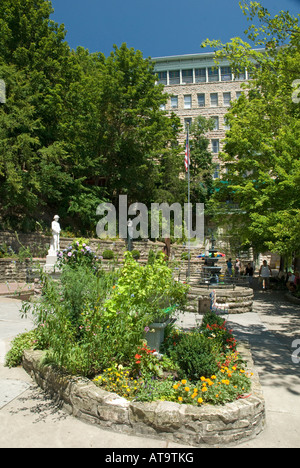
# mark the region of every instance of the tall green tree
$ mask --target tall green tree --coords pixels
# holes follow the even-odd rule
[[[127,194],[130,202],[136,201],[150,203],[166,196],[172,199],[178,191],[171,182],[180,172],[177,158],[178,150],[174,144],[180,123],[174,115],[170,120],[160,107],[167,99],[162,87],[156,85],[156,80],[150,60],[144,59],[141,52],[130,49],[124,43],[120,48],[116,47],[108,58],[100,53],[92,54],[80,47],[73,52],[65,40],[65,28],[49,19],[53,11],[50,0],[3,0],[0,5],[0,78],[5,80],[7,91],[6,104],[0,104],[0,226],[29,230],[33,229],[37,220],[48,224],[54,213],[58,213],[71,228],[77,231],[94,233],[97,222],[96,215],[97,205],[103,201],[117,202],[119,194]],[[167,178],[171,166],[171,178]]]
[[[213,174],[216,165],[213,162],[213,158],[212,154],[208,149],[209,145],[209,141],[206,135],[210,131],[214,129],[215,123],[213,119],[207,119],[202,116],[198,116],[192,124],[190,131],[190,140],[191,162],[190,168],[191,178],[191,201],[193,204],[198,203],[202,203],[207,204],[213,192]]]
[[[247,43],[236,37],[229,44],[221,44],[217,41],[206,41],[206,45],[221,47],[216,53],[217,61],[225,56],[230,59],[233,70],[238,73],[246,67],[253,77],[241,97],[232,104],[226,116],[231,129],[226,135],[226,141],[222,158],[227,170],[220,183],[214,200],[221,202],[219,207],[224,224],[224,214],[228,213],[228,206],[238,205],[239,209],[230,211],[229,220],[235,236],[239,236],[242,245],[253,246],[259,251],[271,250],[286,255],[300,251],[300,188],[300,105],[295,92],[300,73],[300,37],[299,18],[292,17],[288,12],[282,11],[273,18],[268,11],[258,2],[244,2],[240,4],[249,21],[257,20],[256,24],[252,23],[246,32],[253,45]]]
[[[103,174],[107,180],[108,193],[114,194],[114,199],[117,204],[118,194],[127,194],[130,202],[150,202],[157,192],[162,165],[168,164],[168,158],[177,150],[170,144],[176,140],[176,136],[179,126],[178,118],[174,115],[170,118],[161,109],[161,105],[166,103],[167,97],[161,85],[157,85],[153,65],[149,59],[144,59],[141,52],[130,49],[124,43],[119,49],[116,45],[110,56],[105,59],[100,80],[101,93],[99,107],[100,124],[101,128],[99,135],[100,152],[104,160],[104,170]]]

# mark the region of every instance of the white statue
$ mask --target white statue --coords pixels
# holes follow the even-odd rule
[[[57,215],[55,215],[51,225],[52,231],[52,239],[50,247],[50,251],[53,252],[57,253],[60,249],[60,234],[61,230],[60,225],[58,221],[59,220],[59,216]]]

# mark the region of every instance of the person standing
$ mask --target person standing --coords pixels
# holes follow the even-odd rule
[[[249,261],[245,270],[245,274],[248,278],[249,286],[252,287],[253,283],[253,277],[254,271],[253,267]]]
[[[237,257],[235,264],[235,275],[238,276],[239,276],[241,267],[241,264],[238,258]]]
[[[228,274],[231,278],[232,274],[232,260],[230,257],[228,261],[227,262],[227,266]]]
[[[263,285],[263,290],[265,290],[269,288],[270,282],[270,277],[272,276],[272,272],[271,269],[266,260],[264,260],[263,263],[260,268],[259,275],[262,279]]]

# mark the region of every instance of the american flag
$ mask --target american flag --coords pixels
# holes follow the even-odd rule
[[[185,162],[185,169],[187,173],[189,168],[190,162],[190,155],[189,138],[189,131],[187,131],[186,145],[185,152],[185,159],[184,164]]]

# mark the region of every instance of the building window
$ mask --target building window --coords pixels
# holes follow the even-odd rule
[[[219,139],[213,139],[211,140],[212,152],[215,153],[219,153]]]
[[[231,97],[231,93],[230,92],[227,92],[223,93],[223,105],[226,106],[230,106]]]
[[[214,131],[219,130],[219,117],[217,116],[212,116],[214,117],[210,117],[214,120],[214,127],[213,129]]]
[[[195,79],[196,83],[199,82],[206,82],[206,68],[201,68],[199,69],[195,69]]]
[[[218,93],[211,93],[210,96],[210,103],[211,107],[217,107],[218,105]]]
[[[232,80],[231,67],[221,67],[221,81],[230,81]]]
[[[162,84],[167,85],[167,72],[165,71],[163,72],[159,72],[157,73],[158,77],[158,83]]]
[[[171,99],[171,108],[173,109],[178,108],[178,96],[172,96]]]
[[[170,85],[175,84],[180,84],[180,71],[178,70],[174,71],[169,71],[169,83]]]
[[[184,124],[185,132],[187,131],[188,125],[190,129],[191,126],[192,124],[192,118],[185,118],[184,120]]]
[[[203,93],[199,94],[198,95],[198,107],[205,107],[205,94]]]
[[[234,78],[237,81],[241,80],[245,80],[246,78],[246,72],[245,67],[241,73],[237,73]]]
[[[230,126],[228,121],[225,115],[224,120],[224,130],[226,131],[230,130]]]
[[[213,177],[214,179],[218,179],[220,176],[220,166],[221,165],[217,164],[216,163]]]
[[[191,95],[185,95],[184,98],[184,109],[191,109],[192,107],[192,99]]]
[[[237,91],[236,94],[236,99],[240,99],[238,98],[242,95],[242,91]]]
[[[208,81],[210,82],[219,81],[219,69],[215,67],[209,67],[208,70]]]
[[[193,83],[193,70],[191,69],[189,70],[182,70],[182,83],[186,84],[189,83]]]

